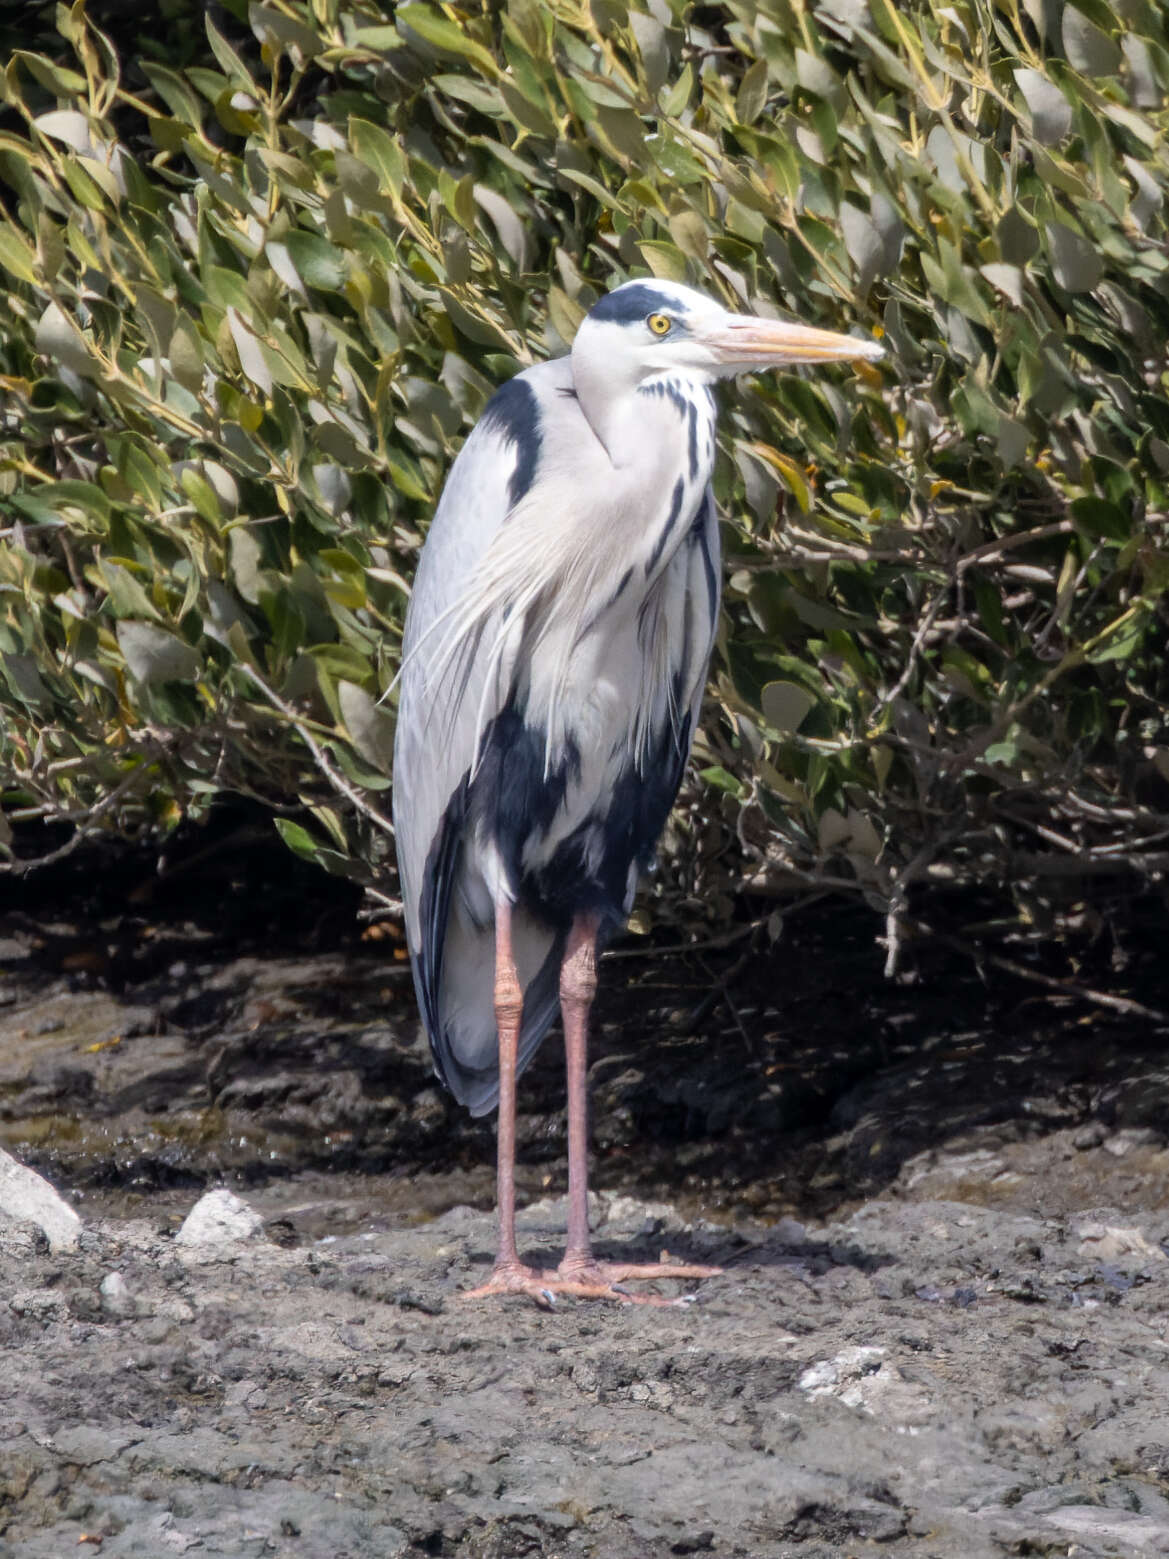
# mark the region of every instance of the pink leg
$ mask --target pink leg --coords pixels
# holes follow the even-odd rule
[[[566,1053],[568,1147],[568,1190],[567,1249],[560,1269],[563,1274],[593,1266],[588,1218],[588,1141],[587,1040],[588,1017],[596,989],[596,951],[597,923],[594,917],[578,917],[572,926],[561,969],[560,994]]]
[[[669,1304],[655,1296],[633,1296],[616,1287],[625,1279],[668,1278],[699,1278],[718,1274],[718,1267],[598,1262],[592,1254],[588,1217],[588,1142],[587,1043],[589,1014],[596,989],[596,947],[598,924],[594,916],[580,916],[574,920],[562,962],[560,992],[566,1051],[568,1114],[568,1158],[569,1198],[566,1253],[558,1271],[560,1290],[588,1297],[606,1297],[628,1302]]]
[[[598,925],[595,916],[578,916],[572,925],[561,968],[560,993],[566,1047],[569,1197],[566,1253],[556,1271],[538,1271],[523,1266],[516,1255],[514,1224],[515,1059],[522,1001],[510,948],[510,909],[508,905],[501,921],[497,910],[496,1007],[500,1053],[499,1174],[500,1249],[491,1279],[466,1297],[505,1292],[523,1292],[548,1305],[560,1294],[663,1306],[686,1302],[627,1293],[617,1286],[626,1279],[700,1278],[719,1274],[721,1268],[691,1265],[602,1263],[593,1258],[588,1220],[587,1030],[589,1013],[596,988],[596,945]],[[513,1026],[505,1043],[505,1021],[514,1012]],[[510,1002],[507,969],[514,984],[515,1003]]]
[[[512,948],[511,922],[513,906],[503,899],[496,904],[494,1005],[498,1039],[499,1097],[497,1129],[497,1201],[499,1228],[498,1251],[490,1281],[471,1291],[468,1297],[515,1290],[530,1291],[534,1283],[539,1290],[541,1274],[519,1262],[516,1243],[515,1212],[516,1075],[519,1036],[522,1024],[523,998]]]
[[[496,1266],[519,1267],[515,1231],[515,1178],[516,1086],[518,1043],[522,1020],[522,994],[512,950],[510,903],[502,902],[496,908],[496,960],[494,1002],[498,1036],[499,1090],[497,1145],[497,1196],[499,1227],[499,1245]]]

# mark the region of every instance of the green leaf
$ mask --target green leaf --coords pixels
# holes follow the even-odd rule
[[[478,312],[473,312],[448,288],[438,288],[439,294],[452,322],[468,339],[479,344],[509,353],[514,352],[514,344],[495,321]]]
[[[33,284],[37,281],[34,251],[6,222],[0,225],[0,264],[20,281]]]
[[[1093,496],[1083,496],[1073,500],[1069,507],[1071,516],[1078,530],[1095,539],[1125,542],[1133,531],[1133,522],[1118,506],[1101,498]]]
[[[440,52],[452,54],[471,62],[491,78],[499,71],[495,61],[489,52],[465,34],[463,30],[443,15],[422,3],[413,3],[397,7],[394,21],[408,42],[411,31]]]
[[[254,97],[259,97],[259,91],[239,53],[217,29],[209,16],[205,20],[206,34],[214,55],[232,86],[243,90]]]
[[[798,731],[803,720],[809,711],[816,706],[816,698],[805,688],[791,681],[772,681],[763,686],[761,697],[761,710],[766,722],[772,729],[782,733]]]
[[[1104,260],[1096,247],[1088,242],[1082,235],[1061,222],[1052,222],[1044,229],[1052,264],[1053,273],[1058,284],[1070,293],[1089,292],[1099,284],[1104,271]]]
[[[194,395],[202,391],[204,376],[204,359],[202,343],[197,329],[189,318],[181,315],[177,320],[169,345],[168,354],[172,371],[180,384]]]
[[[120,619],[116,625],[118,643],[131,674],[143,685],[150,686],[177,681],[193,681],[201,674],[202,661],[197,652],[173,634],[152,623]]]
[[[98,575],[106,590],[115,615],[118,619],[151,618],[159,622],[160,614],[142,586],[128,567],[111,559],[101,557],[97,564]]]
[[[42,56],[20,49],[14,49],[11,58],[20,62],[38,82],[50,92],[61,98],[71,98],[85,94],[87,84],[85,77],[77,72],[57,64]]]
[[[181,474],[180,485],[199,515],[216,529],[222,524],[223,517],[218,498],[212,486],[202,474],[189,465]]]
[[[673,85],[663,90],[658,97],[662,114],[668,118],[679,117],[687,105],[694,88],[694,72],[691,65],[687,64]]]
[[[394,722],[365,689],[342,679],[338,685],[338,697],[345,728],[358,752],[368,762],[388,773],[392,766],[393,752]]]
[[[356,863],[349,857],[322,844],[301,825],[285,818],[273,818],[274,825],[286,845],[298,856],[336,875],[353,876],[358,870]]]
[[[15,509],[36,522],[49,523],[66,519],[75,527],[78,523],[76,515],[84,516],[100,532],[105,530],[111,514],[111,506],[108,498],[96,484],[75,480],[41,483],[29,492],[13,494],[7,501]]]
[[[1062,36],[1067,57],[1072,66],[1090,79],[1115,75],[1123,58],[1121,49],[1109,35],[1091,22],[1075,4],[1068,3],[1063,7]]]
[[[348,277],[348,264],[344,252],[319,235],[300,229],[293,229],[286,234],[284,244],[296,269],[306,285],[334,292],[342,290]]]
[[[401,197],[407,170],[406,158],[397,140],[380,126],[358,118],[350,118],[349,123],[349,137],[354,155],[377,174],[383,189],[387,190],[397,199]]]
[[[1127,661],[1141,645],[1147,629],[1147,623],[1143,616],[1139,615],[1126,623],[1107,639],[1104,645],[1090,652],[1086,658],[1090,664],[1100,665],[1110,662]]]
[[[700,770],[700,777],[715,789],[723,791],[733,796],[741,797],[743,793],[743,784],[721,765],[715,765]]]
[[[248,317],[255,312],[252,298],[248,291],[245,278],[236,271],[212,263],[206,267],[202,277],[208,296],[215,305],[223,309],[234,308],[241,316]]]
[[[273,376],[268,357],[257,334],[247,319],[234,307],[228,307],[227,312],[227,322],[244,374],[266,395],[272,391]]]
[[[91,354],[84,338],[74,323],[54,301],[49,304],[41,315],[36,327],[35,341],[37,350],[56,363],[79,374],[90,376],[98,372],[98,365]]]
[[[766,102],[768,89],[768,67],[765,59],[757,59],[745,72],[740,82],[735,101],[735,119],[742,125],[753,125],[762,112]]]
[[[274,8],[251,0],[248,9],[248,20],[256,37],[273,53],[287,52],[299,68],[320,54],[325,46],[321,37],[312,29],[296,18]]]
[[[1070,132],[1072,121],[1072,108],[1060,87],[1049,77],[1034,69],[1027,67],[1014,71],[1014,78],[1030,112],[1035,135],[1043,145],[1054,146]]]
[[[660,241],[641,240],[637,246],[644,262],[656,277],[676,282],[686,282],[688,273],[686,257],[678,247],[671,243]]]

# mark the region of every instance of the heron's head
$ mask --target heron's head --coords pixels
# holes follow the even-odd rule
[[[587,357],[590,365],[604,364],[610,377],[637,383],[660,374],[679,374],[705,382],[753,370],[797,364],[880,358],[884,350],[872,339],[854,338],[793,323],[732,313],[704,294],[679,284],[657,280],[637,280],[624,283],[599,300],[583,322],[573,345],[574,363]]]

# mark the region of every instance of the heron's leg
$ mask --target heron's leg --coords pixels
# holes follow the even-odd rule
[[[567,1247],[561,1271],[565,1273],[593,1265],[588,1217],[588,1127],[587,1060],[588,1017],[596,989],[596,948],[598,924],[595,916],[578,916],[573,922],[564,953],[560,977],[560,995],[566,1057],[568,1147],[568,1190]]]
[[[502,899],[495,905],[495,956],[494,1009],[497,1027],[499,1090],[497,1125],[497,1173],[498,1249],[490,1279],[464,1294],[469,1299],[499,1294],[527,1293],[543,1304],[548,1304],[547,1279],[555,1276],[527,1266],[519,1260],[516,1242],[515,1205],[516,1096],[518,1049],[523,1013],[523,995],[512,949],[512,904]]]
[[[549,1307],[560,1294],[668,1307],[687,1302],[653,1295],[632,1295],[616,1286],[623,1280],[641,1278],[699,1278],[718,1274],[719,1268],[668,1264],[599,1263],[592,1255],[588,1222],[587,1023],[596,984],[595,960],[598,923],[595,917],[578,917],[572,925],[562,962],[560,988],[567,1065],[569,1158],[569,1204],[566,1254],[558,1270],[537,1270],[520,1263],[515,1242],[515,1095],[518,1042],[522,1019],[522,992],[511,950],[511,904],[496,905],[496,952],[495,1005],[499,1050],[498,1179],[499,1249],[490,1280],[464,1294],[467,1299],[522,1293]]]
[[[515,1217],[516,1087],[518,1046],[523,1014],[523,995],[513,954],[511,929],[512,905],[502,898],[496,905],[494,1006],[498,1038],[499,1095],[497,1130],[497,1196],[499,1235],[496,1270],[525,1271],[519,1262],[516,1244]]]
[[[597,984],[596,959],[598,921],[595,916],[577,916],[571,928],[561,968],[560,993],[566,1052],[568,1115],[568,1172],[569,1194],[566,1253],[557,1273],[562,1282],[556,1289],[586,1297],[604,1297],[662,1303],[653,1296],[629,1296],[614,1286],[624,1280],[652,1278],[700,1278],[719,1274],[720,1268],[667,1263],[647,1264],[600,1262],[593,1257],[588,1219],[588,1143],[587,1042],[588,1019]]]

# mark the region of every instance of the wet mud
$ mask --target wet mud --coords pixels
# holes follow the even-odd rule
[[[53,1559],[67,1553],[381,1559],[391,1556],[828,1556],[1136,1555],[1169,1553],[1169,1035],[1147,1023],[921,959],[912,985],[884,983],[870,921],[845,906],[798,922],[773,950],[748,937],[682,956],[634,944],[605,961],[593,1070],[596,1243],[605,1256],[712,1261],[725,1269],[676,1307],[463,1300],[492,1259],[492,1130],[462,1114],[434,1083],[394,935],[361,936],[347,903],[291,897],[251,918],[229,884],[213,917],[130,897],[116,913],[29,899],[0,922],[0,1144],[52,1180],[83,1218],[78,1247],[53,1250],[34,1223],[0,1216],[0,1556]],[[553,1036],[522,1083],[521,1247],[536,1260],[554,1262],[562,1239],[565,1140],[558,1044]],[[212,1186],[228,1186],[260,1216],[259,1230],[236,1243],[189,1244],[179,1234],[191,1206]]]

